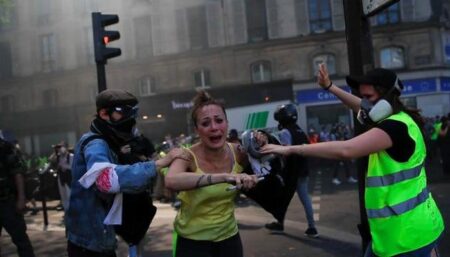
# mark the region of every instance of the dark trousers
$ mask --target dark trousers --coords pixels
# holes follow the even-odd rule
[[[0,228],[4,228],[8,233],[11,237],[13,243],[16,245],[19,257],[35,257],[33,250],[30,240],[26,232],[26,225],[23,214],[17,213],[15,200],[12,198],[4,200],[0,200]]]
[[[243,257],[243,252],[242,243],[240,238],[239,233],[234,236],[219,242],[205,241],[201,241],[184,238],[178,235],[176,246],[176,257]]]
[[[110,253],[105,253],[95,252],[81,247],[76,245],[69,241],[68,240],[67,249],[68,257],[116,257],[116,255],[114,252]]]

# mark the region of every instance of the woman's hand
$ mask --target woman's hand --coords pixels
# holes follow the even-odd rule
[[[173,148],[168,154],[161,159],[160,159],[155,162],[157,166],[157,169],[168,167],[175,159],[181,159],[189,162],[191,160],[191,156],[190,153],[182,148]]]
[[[317,77],[317,83],[324,89],[328,89],[331,83],[331,80],[330,80],[328,71],[325,64],[321,63],[320,65],[319,63],[319,69]]]
[[[127,154],[131,153],[131,147],[128,143],[127,145],[125,145],[120,148],[120,152],[123,154]]]
[[[233,184],[235,184],[237,189],[249,190],[250,189],[256,186],[256,185],[258,181],[258,177],[255,175],[250,175],[243,173],[239,173],[241,174],[227,174],[226,178],[226,182]]]
[[[261,153],[264,154],[268,154],[272,153],[284,155],[289,155],[290,153],[290,147],[288,146],[284,146],[272,144],[265,144],[260,150]]]

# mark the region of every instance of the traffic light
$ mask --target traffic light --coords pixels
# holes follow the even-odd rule
[[[92,12],[93,35],[95,55],[95,61],[99,64],[106,64],[107,59],[113,58],[121,55],[121,49],[117,48],[107,47],[109,43],[120,38],[120,33],[117,31],[111,31],[105,30],[105,27],[119,22],[119,18],[118,15],[112,14],[102,14],[99,12]]]

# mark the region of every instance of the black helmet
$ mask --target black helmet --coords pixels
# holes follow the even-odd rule
[[[297,120],[298,115],[297,112],[296,106],[293,104],[284,104],[278,106],[274,113],[274,119],[280,123],[280,124],[284,124],[295,123]]]

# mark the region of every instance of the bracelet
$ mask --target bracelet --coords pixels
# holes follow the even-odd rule
[[[196,183],[196,188],[199,188],[200,187],[200,183],[203,178],[205,175],[201,175],[198,179]]]
[[[212,183],[212,175],[208,175],[207,178],[208,184],[211,185]]]
[[[323,89],[325,90],[329,90],[333,84],[333,83],[330,79],[330,84],[325,88]]]

